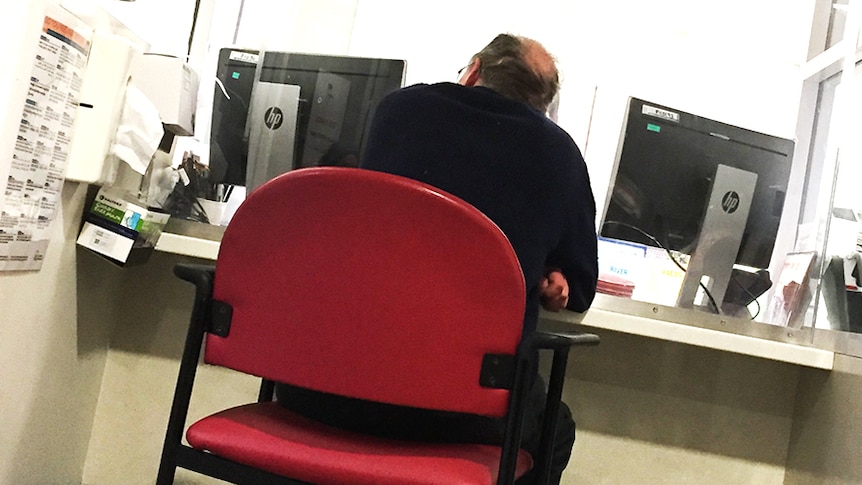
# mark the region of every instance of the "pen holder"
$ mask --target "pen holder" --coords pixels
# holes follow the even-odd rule
[[[210,200],[203,198],[198,198],[197,200],[202,206],[210,224],[215,225],[221,225],[224,218],[227,203]]]

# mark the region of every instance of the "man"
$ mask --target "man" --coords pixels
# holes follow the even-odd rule
[[[564,131],[543,114],[559,90],[558,75],[554,60],[537,41],[503,34],[498,36],[472,59],[462,71],[458,84],[446,83],[413,86],[391,93],[377,108],[360,166],[413,178],[434,185],[471,203],[497,223],[510,240],[521,262],[528,289],[525,334],[535,329],[540,300],[552,311],[567,307],[576,311],[585,311],[593,300],[597,275],[595,207],[585,163],[576,145]]]
[[[584,161],[574,141],[544,114],[559,89],[558,75],[554,60],[537,41],[509,35],[499,35],[462,70],[458,84],[415,85],[390,94],[377,107],[360,167],[406,176],[428,183],[466,200],[491,218],[509,238],[521,263],[528,290],[523,334],[535,331],[540,303],[550,310],[587,310],[594,296],[597,277],[595,206]],[[328,423],[391,437],[470,442],[501,443],[504,425],[501,421],[476,416],[445,414],[336,398],[317,399],[314,393],[284,386],[279,389],[279,400],[292,409]],[[550,483],[558,483],[569,458],[576,428],[567,405],[560,411]],[[537,376],[530,392],[522,446],[529,451],[537,450],[544,402],[544,382]],[[519,483],[532,483],[529,475]]]

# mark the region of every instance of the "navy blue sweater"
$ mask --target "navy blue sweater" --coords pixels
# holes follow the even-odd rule
[[[569,135],[543,114],[523,103],[512,100],[484,87],[467,87],[450,83],[420,84],[393,92],[380,103],[374,115],[361,167],[401,175],[430,184],[459,197],[475,206],[497,224],[510,240],[522,266],[527,288],[527,305],[525,315],[525,334],[535,329],[540,303],[538,285],[548,266],[561,269],[570,284],[569,309],[581,312],[588,308],[594,297],[597,278],[596,210],[585,163],[579,149]]]

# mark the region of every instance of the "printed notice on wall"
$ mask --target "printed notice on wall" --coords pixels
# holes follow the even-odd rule
[[[30,75],[29,88],[20,116],[20,122],[13,153],[0,155],[0,163],[11,163],[2,202],[0,217],[0,271],[40,270],[51,235],[51,226],[60,208],[65,168],[76,110],[93,30],[59,6],[50,5],[43,22]]]

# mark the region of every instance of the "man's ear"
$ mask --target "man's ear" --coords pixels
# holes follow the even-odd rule
[[[479,78],[480,60],[476,58],[472,60],[472,61],[464,74],[461,85],[462,84],[469,87],[476,86],[479,82],[480,76]]]

